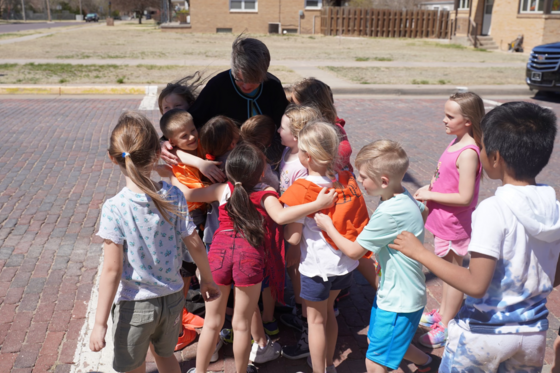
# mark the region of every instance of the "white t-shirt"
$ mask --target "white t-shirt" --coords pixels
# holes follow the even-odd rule
[[[162,188],[157,192],[175,205],[178,211],[185,215],[169,216],[172,225],[165,221],[153,203],[151,198],[144,194],[135,193],[125,187],[115,196],[103,204],[98,235],[102,238],[124,246],[123,271],[114,302],[150,299],[164,296],[180,291],[183,287],[183,282],[179,272],[182,262],[183,238],[189,236],[196,228],[188,214],[188,207],[183,193],[177,188],[162,181]]]
[[[302,237],[300,246],[301,250],[301,256],[299,268],[300,273],[308,277],[321,276],[325,282],[329,276],[341,276],[349,273],[357,267],[359,262],[348,257],[342,251],[334,249],[325,239],[320,229],[313,218],[306,217],[296,222],[303,224],[302,233]],[[316,176],[306,176],[305,179],[321,187],[332,187],[332,183],[330,179],[326,177]]]
[[[560,253],[560,207],[553,188],[544,185],[530,186],[520,186],[506,185],[498,188],[495,195],[481,202],[473,214],[472,235],[468,252],[484,254],[496,259],[496,267],[489,287],[485,295],[479,299],[468,297],[458,315],[457,320],[459,326],[474,333],[497,334],[536,332],[548,330],[546,299],[552,290],[558,258]]]

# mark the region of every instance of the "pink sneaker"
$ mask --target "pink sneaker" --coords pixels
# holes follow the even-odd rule
[[[432,325],[430,331],[424,334],[419,338],[419,342],[423,345],[430,348],[439,348],[444,346],[446,342],[447,338],[447,328],[445,328],[441,322]]]
[[[441,315],[439,314],[439,310],[434,309],[428,313],[423,313],[419,324],[423,326],[430,327],[435,324],[439,323],[441,320]]]

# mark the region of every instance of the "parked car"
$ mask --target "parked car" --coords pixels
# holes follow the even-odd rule
[[[99,20],[99,18],[97,14],[95,13],[91,13],[86,15],[85,20],[87,22],[98,22]]]
[[[560,92],[560,43],[552,43],[535,47],[530,55],[526,71],[526,82],[532,90]]]

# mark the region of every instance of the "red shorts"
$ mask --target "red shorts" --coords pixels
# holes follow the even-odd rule
[[[261,283],[264,278],[264,270],[265,260],[264,247],[256,248],[250,245],[247,241],[240,233],[236,234],[232,231],[224,231],[215,233],[208,256],[209,263],[213,278],[216,284],[225,286],[233,284],[238,287],[243,287],[252,286]]]

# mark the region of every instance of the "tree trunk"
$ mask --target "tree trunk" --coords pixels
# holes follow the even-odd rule
[[[139,24],[142,24],[142,20],[143,12],[139,12],[139,18],[138,16],[139,22]]]

